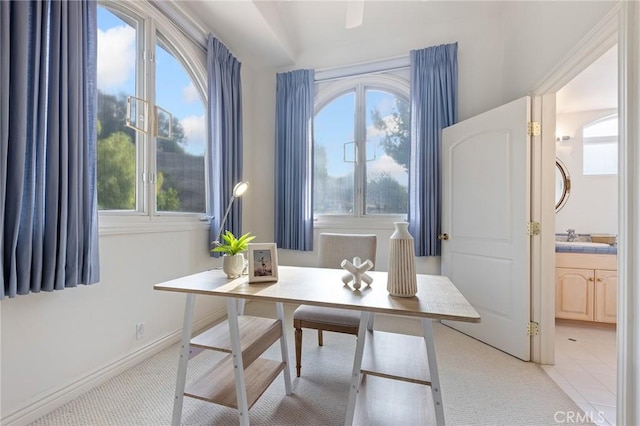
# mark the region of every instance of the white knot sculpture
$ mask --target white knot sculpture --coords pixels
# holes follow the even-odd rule
[[[362,281],[369,285],[372,283],[373,279],[365,273],[375,266],[368,258],[365,262],[361,263],[361,259],[358,257],[354,257],[352,263],[345,258],[341,263],[341,267],[349,272],[349,274],[343,275],[342,280],[346,286],[353,280],[353,288],[356,290],[360,289]]]

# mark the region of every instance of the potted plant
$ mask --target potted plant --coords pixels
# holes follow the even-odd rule
[[[228,278],[235,278],[240,277],[245,265],[245,261],[243,253],[248,247],[248,243],[252,241],[255,237],[247,233],[238,238],[235,237],[232,232],[227,230],[221,237],[225,243],[217,243],[218,245],[211,250],[214,252],[220,252],[224,254],[223,259],[223,270],[227,275]]]

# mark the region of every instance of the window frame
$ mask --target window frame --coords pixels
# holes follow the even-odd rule
[[[155,51],[157,43],[173,55],[181,64],[196,88],[204,107],[205,115],[208,115],[206,56],[206,47],[190,38],[164,14],[147,2],[129,2],[121,0],[100,0],[97,7],[104,7],[128,23],[133,20],[143,27],[137,27],[136,48],[137,61],[136,70],[136,95],[145,99],[149,104],[148,129],[155,128],[155,117],[152,111],[155,104]],[[138,132],[136,144],[136,206],[134,210],[98,210],[99,218],[100,234],[144,233],[170,230],[172,231],[208,228],[210,215],[209,208],[208,190],[205,190],[205,198],[206,212],[193,213],[156,211],[157,196],[155,188],[156,164],[156,136],[142,134]],[[205,189],[210,185],[207,179],[209,165],[207,148],[205,146],[205,167],[204,171]],[[208,126],[207,119],[204,126]]]
[[[405,101],[410,104],[409,92],[410,88],[408,69],[397,70],[358,75],[327,81],[316,81],[315,86],[314,109],[314,117],[327,105],[347,93],[355,92],[355,121],[354,137],[357,148],[358,163],[354,168],[354,214],[314,214],[314,228],[359,229],[387,229],[394,222],[407,220],[407,214],[366,214],[365,209],[366,185],[366,94],[367,90],[375,90],[389,93]],[[364,143],[365,149],[360,148]]]
[[[591,121],[582,126],[582,172],[583,176],[616,176],[619,172],[619,166],[617,163],[615,167],[616,168],[615,172],[609,173],[604,173],[600,172],[596,173],[592,172],[587,173],[585,165],[585,154],[587,146],[592,144],[595,145],[607,145],[611,144],[616,146],[616,154],[614,158],[618,158],[619,140],[619,132],[613,134],[598,136],[585,136],[585,132],[588,128],[602,123],[607,121],[616,120],[619,124],[619,118],[617,112],[616,112]]]

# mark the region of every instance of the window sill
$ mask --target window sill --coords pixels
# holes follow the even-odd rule
[[[210,228],[210,224],[209,220],[201,220],[202,215],[158,216],[151,217],[147,215],[124,214],[110,213],[99,213],[99,235],[122,235],[154,233],[179,232]]]
[[[385,215],[375,216],[357,217],[341,215],[323,215],[321,216],[316,216],[314,220],[314,229],[324,229],[328,228],[339,229],[351,229],[358,230],[369,229],[390,230],[394,229],[394,222],[407,222],[407,215]]]

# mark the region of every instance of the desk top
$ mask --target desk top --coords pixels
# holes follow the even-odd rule
[[[417,274],[418,293],[415,297],[403,298],[390,296],[387,290],[387,272],[371,271],[367,273],[374,279],[370,287],[364,284],[358,292],[343,284],[341,278],[347,272],[341,269],[333,269],[285,266],[278,266],[279,279],[275,283],[248,283],[248,278],[244,276],[237,279],[227,279],[225,274],[220,270],[211,270],[172,280],[154,285],[154,289],[159,290],[239,298],[254,300],[331,307],[388,314],[469,322],[480,322],[480,317],[477,312],[446,276]]]

